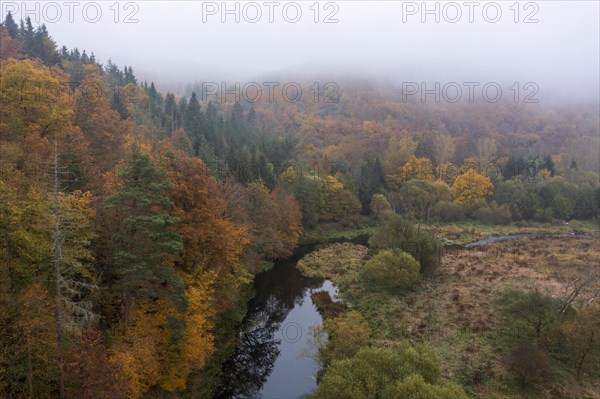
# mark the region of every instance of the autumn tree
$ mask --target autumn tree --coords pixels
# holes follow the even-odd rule
[[[485,197],[493,194],[494,187],[489,177],[487,177],[478,173],[473,169],[469,169],[467,172],[457,177],[451,189],[456,202],[457,203],[465,207],[471,207],[485,203]]]
[[[395,188],[401,187],[403,183],[413,180],[431,181],[433,178],[432,162],[427,158],[419,158],[412,156],[399,170],[396,175],[391,176],[391,180],[395,183]]]
[[[27,188],[27,184],[20,184],[9,177],[0,177],[0,210],[2,214],[0,221],[0,242],[2,246],[3,255],[0,260],[2,281],[4,292],[14,291],[18,292],[34,281],[36,276],[43,276],[50,280],[50,273],[48,269],[49,255],[51,251],[51,238],[49,234],[51,230],[50,220],[47,216],[48,206],[46,195],[34,187]],[[14,172],[10,174],[17,178],[23,178],[22,174]]]
[[[433,145],[435,154],[438,172],[438,179],[442,180],[443,178],[444,166],[447,160],[451,158],[454,154],[455,146],[453,140],[451,136],[438,133],[434,135],[434,141]]]
[[[396,174],[399,168],[410,160],[411,157],[415,154],[418,144],[412,137],[411,135],[406,134],[399,137],[394,137],[390,138],[383,156],[383,164],[384,172],[388,175]]]
[[[191,277],[190,284],[199,276],[209,272],[217,272],[217,282],[223,286],[224,294],[215,306],[229,304],[228,298],[236,292],[236,287],[248,278],[247,274],[241,266],[240,259],[248,243],[247,228],[234,222],[226,217],[227,203],[220,191],[216,179],[212,176],[202,160],[192,156],[188,152],[175,149],[168,144],[164,144],[160,151],[162,164],[172,186],[170,197],[173,204],[173,214],[180,222],[172,229],[180,235],[183,245],[180,257],[176,260],[175,267]],[[180,128],[174,135],[185,134]],[[173,141],[178,140],[174,136]],[[228,287],[228,292],[224,287]]]
[[[18,41],[9,34],[10,30],[0,27],[0,59],[5,60],[10,58],[19,59],[23,57],[20,50],[20,45]]]
[[[126,397],[133,399],[139,398],[153,386],[159,384],[162,370],[161,361],[165,360],[172,329],[167,328],[166,323],[169,315],[173,314],[173,308],[166,302],[159,300],[155,302],[147,302],[131,308],[127,328],[120,331],[115,331],[112,341],[109,360],[119,375],[123,376],[127,383],[127,390]]]
[[[490,137],[486,137],[479,140],[477,144],[477,157],[481,170],[484,175],[489,175],[490,171],[494,169],[492,168],[496,157],[497,149],[497,144],[495,139]]]
[[[69,95],[68,89],[63,83],[69,79],[59,70],[46,68],[35,61],[27,60],[18,61],[14,59],[10,59],[0,64],[0,104],[0,131],[3,140],[21,140],[31,135],[42,137],[58,132],[69,123],[73,114],[72,101]]]
[[[173,146],[178,150],[183,152],[188,155],[193,156],[193,147],[192,143],[184,129],[180,128],[173,132],[172,137]]]
[[[220,309],[215,306],[217,290],[227,296],[232,296],[226,290],[234,287],[220,287],[215,284],[215,273],[208,272],[200,276],[189,277],[185,280],[187,285],[186,293],[189,303],[184,319],[185,325],[183,333],[182,350],[178,352],[181,356],[179,362],[184,364],[180,369],[179,385],[171,384],[176,387],[184,386],[190,373],[204,369],[209,357],[215,349],[214,341],[215,315]]]
[[[334,221],[338,222],[347,219],[354,214],[356,214],[361,210],[361,205],[359,201],[353,193],[345,189],[343,184],[333,176],[330,175],[325,178],[324,194],[325,198],[321,219],[325,221]]]
[[[282,243],[282,250],[280,253],[282,257],[291,255],[302,233],[300,207],[293,195],[290,194],[281,188],[277,188],[271,192],[271,199],[274,205],[274,209],[276,213],[278,236]]]
[[[248,218],[250,229],[251,247],[262,257],[268,259],[275,259],[291,255],[300,235],[301,228],[300,224],[301,216],[299,206],[293,197],[281,190],[270,193],[262,182],[254,182],[249,185],[247,189],[248,200],[247,205]]]
[[[126,397],[127,381],[113,366],[110,361],[107,346],[101,332],[87,327],[82,332],[80,336],[75,339],[70,350],[66,356],[65,362],[66,384],[67,398],[75,397],[85,399],[120,399]]]
[[[410,180],[402,185],[398,193],[403,210],[406,216],[413,217],[421,222],[428,223],[432,209],[438,202],[451,200],[451,195],[449,187],[441,181],[433,182],[429,182],[421,180]]]

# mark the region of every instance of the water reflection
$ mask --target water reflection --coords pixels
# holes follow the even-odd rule
[[[302,355],[305,351],[310,349],[308,332],[310,326],[321,323],[322,320],[310,298],[311,292],[324,286],[324,279],[304,277],[295,266],[295,261],[280,262],[272,269],[257,276],[254,285],[256,296],[250,301],[248,313],[240,329],[239,345],[232,357],[223,365],[220,385],[215,395],[217,399],[232,398],[271,398],[284,399],[301,397],[313,391],[316,387],[315,376],[319,368],[314,360]],[[333,289],[330,284],[323,288]]]

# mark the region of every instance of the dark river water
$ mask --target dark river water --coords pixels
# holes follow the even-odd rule
[[[300,398],[312,392],[316,387],[316,375],[320,366],[305,353],[311,350],[309,327],[322,323],[322,319],[310,297],[312,291],[326,289],[333,295],[334,289],[331,282],[318,278],[304,277],[296,267],[296,260],[280,261],[271,269],[256,276],[254,284],[256,295],[249,303],[248,312],[239,330],[239,343],[235,352],[223,366],[220,383],[215,393],[215,399],[234,398],[254,398],[277,399]]]

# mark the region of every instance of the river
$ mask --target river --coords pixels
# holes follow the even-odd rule
[[[298,258],[277,262],[273,268],[257,275],[254,282],[255,295],[248,304],[248,312],[239,329],[239,343],[234,354],[223,364],[220,381],[214,395],[214,399],[237,398],[251,398],[278,399],[299,398],[311,393],[316,387],[316,376],[320,366],[306,353],[313,349],[309,341],[310,327],[322,323],[322,319],[309,295],[314,291],[323,289],[329,291],[333,298],[335,290],[330,281],[318,278],[304,277],[296,267]]]

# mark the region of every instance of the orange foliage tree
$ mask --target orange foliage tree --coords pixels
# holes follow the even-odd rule
[[[469,168],[469,170],[456,178],[451,188],[456,203],[466,207],[470,207],[480,205],[485,202],[485,197],[493,194],[494,187],[489,177],[484,176]]]

